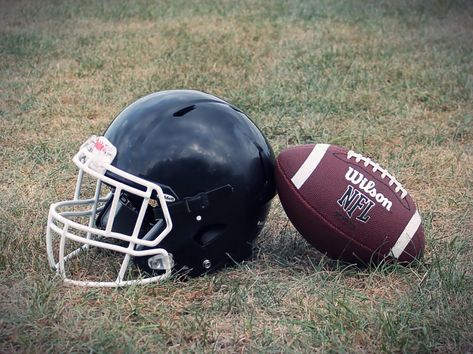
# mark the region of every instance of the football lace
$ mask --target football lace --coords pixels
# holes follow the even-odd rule
[[[369,158],[363,156],[350,150],[347,154],[347,159],[354,158],[357,163],[363,161],[364,166],[367,167],[371,165],[373,167],[372,171],[375,172],[380,171],[382,179],[389,178],[389,186],[395,185],[395,193],[401,192],[401,199],[405,198],[407,191],[402,187],[401,183],[396,180],[395,177],[390,174],[377,163],[374,162]]]

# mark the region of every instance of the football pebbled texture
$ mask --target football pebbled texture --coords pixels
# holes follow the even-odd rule
[[[364,264],[395,260],[404,265],[423,255],[425,240],[420,215],[411,197],[395,178],[373,161],[345,148],[326,144],[295,146],[282,151],[277,158],[275,175],[279,198],[286,213],[297,230],[313,246],[330,257],[352,263]]]

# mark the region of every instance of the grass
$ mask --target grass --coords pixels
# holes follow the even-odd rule
[[[0,1],[0,352],[377,352],[472,352],[473,305],[471,295],[473,288],[473,5],[465,0],[366,1],[354,0],[212,2],[208,1],[26,1]],[[87,136],[102,132],[114,115],[133,100],[147,93],[172,88],[194,88],[222,96],[248,113],[263,130],[277,153],[292,144],[324,142],[346,146],[373,157],[399,178],[418,202],[427,236],[426,257],[413,267],[384,266],[373,269],[360,269],[331,261],[307,245],[288,222],[277,198],[252,261],[216,274],[184,282],[174,279],[158,285],[117,290],[100,290],[65,287],[48,269],[45,251],[44,230],[49,203],[71,196],[75,173],[70,159]]]

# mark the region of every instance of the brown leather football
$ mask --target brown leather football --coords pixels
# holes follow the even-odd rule
[[[276,165],[276,182],[280,200],[290,220],[303,237],[320,251],[332,258],[359,264],[378,263],[383,260],[397,260],[402,264],[409,263],[423,254],[425,239],[420,215],[412,198],[394,177],[372,160],[345,148],[326,144],[302,145],[289,148],[279,154]]]

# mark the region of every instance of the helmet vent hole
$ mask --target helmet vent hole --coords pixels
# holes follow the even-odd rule
[[[220,225],[214,225],[205,227],[199,230],[199,232],[195,235],[194,239],[202,246],[204,247],[216,241],[224,232],[226,228],[226,226],[222,224],[218,224]]]
[[[191,105],[178,111],[173,114],[174,117],[181,117],[190,112],[196,108],[195,105]]]

